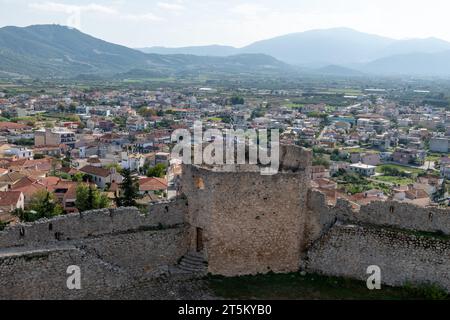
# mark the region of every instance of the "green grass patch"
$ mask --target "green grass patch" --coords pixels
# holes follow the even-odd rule
[[[363,92],[362,91],[358,89],[354,89],[350,88],[351,89],[341,88],[337,88],[333,89],[330,89],[326,92],[336,94],[341,94],[353,96],[357,96],[363,94]]]
[[[391,183],[396,185],[400,185],[402,186],[412,184],[414,183],[414,180],[410,178],[406,178],[391,176],[378,176],[373,178],[376,180],[382,182]]]
[[[208,118],[208,121],[213,122],[218,122],[218,123],[222,122],[222,118],[216,117],[211,117],[213,118]]]
[[[361,148],[358,147],[358,148],[345,149],[344,151],[348,152],[350,154],[359,153],[363,153],[368,152],[368,150]]]
[[[398,288],[386,286],[382,286],[382,290],[368,290],[365,282],[361,281],[343,278],[325,276],[314,274],[308,274],[303,276],[299,273],[283,274],[273,274],[229,278],[214,276],[210,276],[206,279],[212,291],[218,296],[226,299],[263,300],[401,300],[430,299],[434,297],[443,298],[442,294],[437,294],[429,295],[425,293],[430,291],[414,290],[412,286],[405,288]]]
[[[402,172],[409,172],[413,174],[420,174],[425,172],[424,170],[417,168],[409,167],[400,165],[392,164],[384,164],[386,165],[381,165],[376,168],[376,172],[379,173],[383,173],[383,168],[388,168],[397,169]]]
[[[428,300],[449,300],[449,294],[442,288],[434,284],[427,284],[418,286],[413,284],[409,283],[405,285],[405,289],[407,293],[412,295],[414,296],[423,297],[423,299]]]
[[[442,154],[444,155],[431,154],[433,155],[430,155],[426,157],[426,161],[436,162],[442,160],[440,159],[446,155]]]
[[[286,107],[295,109],[299,109],[304,107],[304,104],[288,103],[290,104],[285,105]]]

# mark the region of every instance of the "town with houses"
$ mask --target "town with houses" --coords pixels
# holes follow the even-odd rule
[[[392,200],[424,206],[448,207],[449,201],[450,157],[450,112],[444,107],[408,104],[391,99],[383,90],[363,90],[347,98],[348,104],[335,106],[329,103],[303,103],[296,100],[301,94],[296,90],[230,89],[190,87],[182,89],[162,88],[150,91],[133,89],[97,90],[62,88],[52,92],[21,93],[5,90],[0,93],[0,220],[2,227],[45,217],[107,207],[114,208],[124,191],[122,185],[125,179],[133,179],[138,185],[135,203],[145,211],[148,205],[173,199],[178,196],[182,167],[180,161],[171,158],[171,134],[178,129],[192,129],[195,121],[202,120],[203,129],[279,129],[282,144],[293,144],[312,149],[314,155],[311,173],[312,187],[325,194],[330,204],[335,204],[338,199],[345,199],[357,207],[371,202]],[[100,200],[83,202],[83,192]],[[51,210],[42,211],[43,203],[50,205]]]
[[[446,27],[450,1],[396,1],[260,0],[232,1],[206,0],[110,1],[44,0],[22,1],[0,0],[0,302],[38,300],[171,301],[160,305],[163,316],[191,319],[246,316],[274,318],[281,312],[303,313],[308,304],[286,304],[282,301],[340,301],[410,300],[420,309],[420,300],[450,300],[450,29]],[[337,316],[339,303],[319,310]],[[158,304],[145,304],[145,312],[157,310]],[[343,304],[343,313],[348,317],[350,308]],[[26,311],[36,313],[36,308],[20,308]]]

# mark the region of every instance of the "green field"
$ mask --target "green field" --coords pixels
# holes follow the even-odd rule
[[[216,117],[211,117],[213,118],[208,118],[208,121],[215,122],[219,122],[219,124],[222,120],[222,118]]]
[[[409,172],[413,174],[420,174],[425,172],[424,170],[417,168],[409,167],[400,165],[392,164],[384,164],[386,165],[381,165],[376,168],[376,172],[379,173],[383,173],[383,168],[395,168],[403,172]]]
[[[398,288],[383,286],[381,290],[376,290],[372,291],[368,290],[365,282],[342,278],[324,276],[313,274],[308,274],[303,276],[299,273],[294,273],[290,274],[274,274],[228,278],[213,276],[208,277],[209,286],[216,296],[228,299],[261,300],[379,300],[403,300],[426,299],[444,299],[449,297],[439,289],[432,287],[416,288],[408,287],[402,288]]]
[[[356,148],[347,148],[343,150],[351,154],[356,153],[367,153],[374,154],[378,154],[381,152],[374,150],[366,149],[358,147],[354,147]]]
[[[378,176],[373,178],[376,180],[382,182],[391,183],[397,185],[408,185],[414,183],[414,180],[409,178],[396,177],[392,176]]]
[[[364,93],[360,90],[358,89],[337,88],[333,89],[328,89],[328,90],[324,92],[320,92],[318,93],[327,94],[340,94],[352,96],[357,96],[362,94]]]
[[[426,161],[431,161],[435,162],[440,160],[443,157],[448,156],[448,154],[430,154],[426,157]]]

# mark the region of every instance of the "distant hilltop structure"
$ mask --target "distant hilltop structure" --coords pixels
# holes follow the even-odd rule
[[[258,167],[240,166],[225,168],[184,165],[181,196],[174,201],[150,206],[145,215],[133,207],[86,212],[10,227],[0,233],[0,299],[61,299],[108,298],[110,294],[119,290],[131,290],[146,281],[156,281],[160,278],[198,277],[209,273],[216,275],[231,276],[302,271],[367,280],[367,267],[377,265],[381,270],[383,284],[399,286],[409,283],[435,283],[450,291],[450,210],[422,207],[392,201],[376,202],[356,208],[350,202],[339,199],[335,206],[328,205],[324,194],[310,188],[312,152],[296,146],[281,146],[280,173],[270,176],[261,175]],[[69,290],[67,286],[68,266],[80,266],[82,290]]]

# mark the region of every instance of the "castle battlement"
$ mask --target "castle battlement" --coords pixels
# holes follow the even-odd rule
[[[355,209],[350,202],[340,198],[334,206],[328,205],[325,195],[310,188],[311,151],[296,147],[282,147],[281,170],[278,174],[267,176],[251,170],[219,170],[189,165],[184,167],[182,181],[182,197],[174,201],[149,206],[148,212],[142,213],[134,207],[95,211],[69,215],[8,228],[0,233],[0,298],[18,299],[67,298],[107,298],[110,292],[132,287],[150,279],[157,279],[162,275],[172,277],[171,269],[190,251],[203,256],[208,263],[208,272],[218,275],[233,276],[273,272],[282,273],[302,270],[365,280],[367,267],[373,265],[381,266],[383,283],[391,285],[402,285],[408,282],[418,283],[433,282],[450,291],[450,210],[432,207],[428,208],[396,202],[373,202]],[[67,267],[73,265],[81,266],[84,290],[74,292],[66,289]]]

